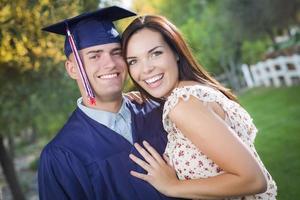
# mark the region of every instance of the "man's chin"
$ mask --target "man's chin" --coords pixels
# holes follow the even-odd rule
[[[104,99],[114,101],[119,99],[122,98],[122,87],[121,89],[119,88],[115,90],[109,90],[109,91],[104,89],[100,92],[98,94],[100,95],[95,95],[100,99]]]

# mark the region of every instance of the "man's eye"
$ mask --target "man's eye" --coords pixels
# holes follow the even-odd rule
[[[131,66],[137,63],[137,61],[135,60],[131,60],[127,61],[127,63],[130,67]]]
[[[90,58],[89,59],[93,60],[98,58],[100,56],[96,55],[92,55],[88,57]]]
[[[113,55],[118,55],[116,56],[122,55],[122,52],[120,51],[117,51],[113,52]]]

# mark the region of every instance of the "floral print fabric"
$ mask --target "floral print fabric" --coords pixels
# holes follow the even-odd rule
[[[168,142],[164,153],[169,157],[171,164],[175,168],[178,178],[182,180],[189,179],[206,178],[219,175],[225,172],[221,168],[204,154],[187,138],[184,135],[168,117],[168,113],[174,108],[180,99],[187,101],[192,95],[204,103],[204,105],[214,102],[218,103],[224,111],[226,116],[225,119],[226,124],[231,127],[243,143],[247,145],[261,166],[268,182],[268,188],[266,192],[260,194],[242,197],[232,198],[227,198],[225,199],[238,200],[263,199],[267,200],[276,199],[277,189],[276,185],[271,176],[264,166],[257,153],[253,144],[257,131],[257,130],[249,114],[237,103],[227,98],[224,94],[217,90],[207,86],[199,85],[195,85],[191,86],[187,86],[180,88],[175,88],[165,102],[163,114],[163,124],[165,129],[168,133]]]

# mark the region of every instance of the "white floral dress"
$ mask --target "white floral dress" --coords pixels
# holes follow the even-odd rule
[[[164,106],[163,117],[163,124],[165,129],[168,133],[168,142],[164,153],[169,157],[171,163],[176,171],[178,178],[182,180],[187,179],[205,178],[215,176],[223,173],[222,169],[205,155],[187,138],[181,132],[171,120],[169,119],[168,114],[175,106],[178,102],[179,98],[183,99],[184,101],[188,100],[191,95],[195,97],[206,104],[206,103],[215,102],[221,106],[225,113],[225,121],[234,131],[245,144],[250,147],[253,154],[260,164],[267,179],[268,186],[266,192],[254,195],[235,198],[226,198],[229,199],[238,199],[242,200],[259,199],[270,200],[276,199],[277,189],[276,185],[271,176],[264,166],[257,153],[253,144],[257,131],[255,126],[252,121],[252,119],[246,111],[237,103],[227,98],[224,94],[217,90],[203,85],[192,85],[174,89],[172,93],[167,99]]]

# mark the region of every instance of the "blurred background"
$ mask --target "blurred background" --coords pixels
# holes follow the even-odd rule
[[[140,0],[64,0],[0,0],[0,160],[1,164],[0,175],[0,199],[32,200],[37,199],[37,173],[38,159],[42,148],[58,131],[76,106],[76,101],[79,96],[75,82],[68,77],[64,70],[63,38],[40,31],[42,27],[86,11],[91,11],[103,6],[117,5],[132,9],[140,14],[157,14],[164,15],[180,29],[200,63],[221,82],[232,89],[238,96],[241,104],[250,112],[259,131],[255,143],[257,149],[264,163],[278,185],[278,199],[283,200],[299,199],[300,193],[300,63],[300,0]],[[123,31],[132,19],[120,21],[117,25]],[[135,89],[129,80],[125,88],[125,92]]]

